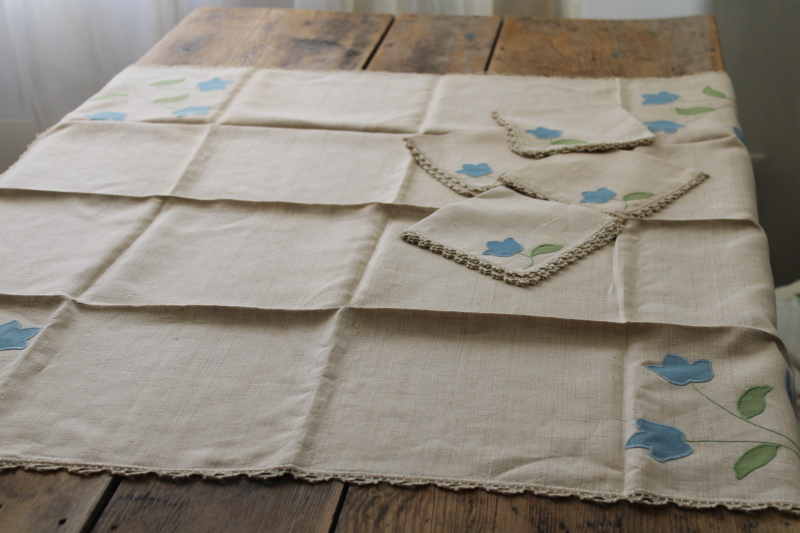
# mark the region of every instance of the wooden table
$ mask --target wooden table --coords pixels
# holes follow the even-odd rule
[[[455,492],[433,487],[403,488],[386,485],[359,486],[335,481],[310,484],[285,477],[267,482],[247,479],[219,482],[194,479],[123,478],[104,475],[85,477],[60,472],[36,473],[18,470],[0,474],[0,532],[193,532],[217,531],[250,532],[453,532],[649,532],[653,531],[712,532],[800,532],[800,519],[779,512],[737,513],[719,509],[703,511],[629,504],[599,505],[572,498],[552,499],[527,494],[507,496],[476,490]],[[644,21],[597,21],[501,17],[400,16],[265,9],[202,9],[196,10],[140,60],[139,64],[273,67],[311,69],[358,69],[445,74],[487,71],[494,73],[592,77],[616,76],[627,77],[675,76],[723,68],[715,22],[710,16]]]

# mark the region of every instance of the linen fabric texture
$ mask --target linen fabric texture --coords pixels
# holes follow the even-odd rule
[[[502,188],[484,193],[472,199],[446,206],[400,234],[403,239],[497,279],[522,287],[535,284],[575,261],[612,241],[622,228],[622,223],[618,218],[576,206],[527,198],[508,189]]]
[[[670,204],[704,181],[709,175],[696,169],[687,169],[641,152],[616,150],[597,158],[595,154],[566,154],[541,160],[500,177],[498,181],[504,185],[528,196],[584,206],[622,217],[645,217]]]
[[[0,253],[0,323],[42,328],[20,349],[0,350],[0,463],[3,467],[139,474],[270,477],[288,473],[302,478],[486,488],[490,490],[705,507],[800,509],[796,423],[784,380],[788,363],[774,330],[774,301],[765,236],[757,224],[752,172],[736,121],[730,82],[723,72],[650,80],[592,80],[480,75],[423,75],[133,67],[46,134],[0,180]],[[404,146],[404,136],[496,127],[490,112],[499,109],[564,109],[576,105],[620,105],[640,121],[652,123],[656,143],[635,150],[712,177],[674,203],[644,219],[628,219],[616,240],[533,286],[513,287],[402,241],[398,236],[427,217],[472,201],[430,178]],[[542,202],[569,214],[558,223],[582,235],[607,214],[578,205]],[[146,97],[166,86],[189,96],[162,106],[111,95],[122,92],[121,79],[145,80],[133,86]],[[682,362],[665,354],[684,356],[696,381],[680,386],[666,380]],[[747,408],[757,406],[764,387],[764,410],[744,421],[736,402],[748,390]],[[683,116],[681,100],[707,100],[708,111]],[[541,202],[503,188],[483,194],[512,195],[521,202]],[[758,443],[763,443],[760,467],[746,453]],[[502,242],[513,233],[474,236]]]
[[[629,148],[653,143],[655,138],[652,132],[643,124],[631,115],[620,105],[588,105],[542,111],[524,109],[500,110],[494,112],[493,116],[507,131],[511,150],[526,157],[543,158],[556,153],[594,151]]]
[[[406,145],[417,163],[431,176],[454,191],[465,196],[473,196],[500,185],[499,178],[511,171],[530,164],[530,160],[511,151],[508,146],[506,133],[501,127],[472,129],[437,135],[417,135],[406,138]]]

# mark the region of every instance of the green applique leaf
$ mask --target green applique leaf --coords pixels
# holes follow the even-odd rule
[[[529,256],[529,257],[533,258],[535,256],[543,254],[553,253],[563,248],[563,245],[551,244],[545,244],[535,247]]]
[[[713,111],[716,109],[709,107],[695,107],[691,108],[676,108],[676,112],[682,115],[693,115]]]
[[[645,199],[653,196],[653,193],[643,192],[635,192],[626,195],[623,197],[623,201],[626,202],[634,200]]]
[[[586,143],[586,141],[573,139],[563,139],[561,140],[555,141],[550,144],[555,145],[568,145],[581,144]]]
[[[766,408],[766,394],[770,392],[773,388],[772,386],[754,386],[746,390],[737,400],[737,409],[740,415],[745,419],[749,419],[763,412]]]
[[[736,478],[740,480],[753,471],[769,463],[776,455],[779,445],[772,443],[764,443],[756,446],[747,451],[735,461],[733,467]]]
[[[180,83],[186,80],[184,79],[186,78],[182,78],[178,79],[164,80],[156,82],[149,84],[152,86],[159,87],[168,86]]]
[[[110,99],[122,97],[126,97],[127,95],[128,94],[116,93],[112,94],[103,96],[99,96],[91,99],[93,101],[105,100]]]
[[[189,96],[189,94],[183,94],[183,95],[161,98],[154,101],[156,103],[167,103],[178,102],[187,99]]]
[[[713,89],[709,86],[706,86],[703,90],[702,92],[707,95],[714,97],[721,98],[727,98],[727,96],[723,93],[719,91]]]

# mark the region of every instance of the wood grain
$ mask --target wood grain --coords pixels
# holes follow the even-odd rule
[[[612,21],[505,17],[488,71],[496,73],[572,77],[670,77],[712,70],[721,71],[723,66],[715,21],[710,14],[692,17],[650,20],[622,20]]]
[[[465,17],[411,14],[404,14],[398,16],[369,64],[368,69],[385,71],[444,74],[449,73],[473,73],[485,71],[500,27],[501,18],[497,16],[487,17]]]
[[[87,477],[74,475],[63,472],[44,473],[13,470],[0,474],[0,533],[39,532],[76,533],[83,531],[84,524],[100,511],[112,481],[111,475],[99,475]]]
[[[498,17],[460,17],[400,15],[392,26],[389,15],[311,12],[275,9],[203,9],[194,12],[141,59],[139,64],[277,67],[316,69],[359,69],[430,73],[481,72],[489,61],[490,73],[566,76],[673,76],[723,68],[714,19],[706,16],[652,21],[598,21],[505,17],[492,56],[492,46],[501,23]],[[453,492],[433,487],[403,488],[385,485],[349,487],[335,532],[549,532],[647,532],[651,531],[714,532],[800,532],[800,520],[777,512],[739,513],[719,509],[702,511],[621,503],[603,506],[574,499],[541,498],[528,494],[507,496],[478,491]],[[94,531],[134,532],[189,531],[329,531],[336,517],[336,508],[345,487],[340,483],[308,484],[285,479],[271,483],[243,480],[229,482],[173,481],[148,478],[122,481]],[[41,481],[17,479],[5,489],[0,481],[0,531],[55,531],[52,517],[66,515],[55,510],[81,508],[56,530],[64,532],[99,501],[89,482],[79,477],[77,483],[58,481],[47,485],[50,474],[25,474]],[[5,520],[9,508],[25,519],[12,522]],[[24,490],[39,483],[55,490]],[[8,524],[20,524],[16,529],[2,529]]]
[[[586,502],[573,498],[544,498],[529,494],[503,495],[477,490],[455,492],[434,487],[402,488],[382,485],[350,487],[338,523],[336,533],[532,533],[598,533],[602,532],[633,533],[678,531],[685,533],[728,533],[737,532],[760,533],[800,533],[800,519],[776,512],[760,512],[752,513],[732,512],[721,509],[705,510],[682,509],[673,505],[651,506],[623,503],[603,505]]]
[[[178,532],[197,533],[229,531],[239,533],[257,532],[262,533],[329,533],[344,485],[336,481],[311,484],[285,478],[269,481],[248,480],[240,478],[232,481],[170,480],[147,477],[140,479],[125,479],[119,486],[93,531],[115,533],[145,533]]]
[[[194,11],[152,48],[137,64],[145,65],[245,66],[265,68],[328,69],[360,69],[365,65],[392,20],[391,15],[356,13],[338,13],[284,9],[252,8],[201,8]]]

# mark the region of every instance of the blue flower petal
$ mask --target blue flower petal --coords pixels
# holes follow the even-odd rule
[[[518,243],[512,238],[508,238],[503,241],[491,241],[486,244],[488,249],[482,253],[485,255],[492,255],[500,257],[509,257],[523,250],[523,246]]]
[[[92,120],[96,120],[101,121],[105,120],[112,121],[121,121],[125,119],[128,114],[123,112],[107,111],[86,115],[86,116]]]
[[[539,127],[534,130],[524,130],[528,133],[532,135],[538,139],[548,139],[557,138],[561,136],[563,132],[560,130],[549,129],[544,127]]]
[[[741,131],[738,127],[734,126],[732,127],[733,131],[740,141],[744,144],[744,139],[743,135]]]
[[[471,177],[476,178],[491,174],[493,171],[491,167],[486,163],[481,163],[476,165],[468,164],[463,164],[461,170],[456,171],[456,173],[464,174]]]
[[[0,350],[10,350],[14,349],[19,350],[26,348],[28,345],[27,341],[38,333],[43,328],[37,327],[32,327],[22,328],[20,321],[14,320],[0,325]]]
[[[649,449],[652,458],[662,463],[671,460],[689,456],[693,451],[692,447],[687,443],[684,432],[673,426],[654,422],[641,418],[636,418],[635,425],[640,431],[631,436],[625,445],[625,449],[636,448],[644,448]]]
[[[212,79],[204,82],[197,83],[197,86],[200,91],[209,91],[222,90],[226,89],[227,85],[233,83],[233,80],[222,80],[216,77]]]
[[[653,93],[643,94],[641,95],[643,99],[642,105],[658,105],[667,104],[671,103],[680,98],[680,95],[672,93],[666,91],[662,91],[654,94]]]
[[[213,106],[191,106],[193,107],[188,107],[178,110],[172,112],[172,114],[179,117],[183,117],[189,115],[206,115]]]
[[[656,132],[675,133],[679,128],[686,127],[683,125],[672,121],[662,120],[658,120],[654,121],[649,121],[644,123],[650,131],[656,133]]]
[[[687,359],[679,355],[670,353],[664,356],[661,365],[645,365],[646,368],[652,371],[660,376],[670,383],[682,386],[692,383],[700,383],[710,381],[714,376],[711,362],[706,359],[701,359],[690,363]]]
[[[612,198],[617,195],[616,193],[604,187],[600,187],[597,191],[588,191],[582,192],[583,198],[580,203],[595,203],[600,204],[608,202]]]

